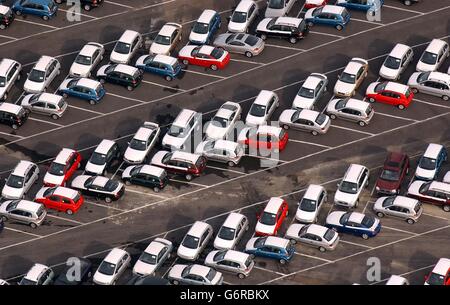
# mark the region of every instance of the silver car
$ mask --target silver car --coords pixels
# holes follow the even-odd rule
[[[378,217],[382,218],[386,215],[397,217],[406,220],[407,223],[412,224],[417,222],[423,211],[423,206],[418,200],[411,198],[403,196],[390,196],[388,197],[381,197],[374,203],[373,209]]]
[[[279,125],[286,129],[292,128],[297,129],[303,131],[311,132],[313,135],[324,134],[327,132],[331,124],[330,118],[328,116],[317,111],[306,109],[301,109],[297,110],[291,109],[287,109],[282,112],[279,119]]]
[[[408,81],[408,85],[415,94],[419,92],[423,93],[437,96],[442,98],[443,100],[448,101],[450,98],[450,75],[445,73],[439,72],[414,72],[410,77]]]
[[[333,250],[336,248],[340,238],[339,239],[338,233],[333,230],[323,226],[315,224],[303,225],[305,224],[292,224],[288,229],[285,236],[286,239],[290,239],[291,243],[301,242],[301,243],[315,247],[319,249],[319,251],[324,252],[328,250]]]
[[[26,111],[40,114],[49,116],[53,119],[58,119],[63,116],[68,107],[68,103],[64,99],[62,96],[54,94],[46,93],[40,93],[38,94],[31,94],[27,95],[22,99],[21,104]]]
[[[235,274],[242,279],[246,278],[250,273],[255,264],[250,254],[245,253],[233,250],[216,250],[210,252],[207,256],[205,260],[205,265],[209,266],[217,270],[228,272]]]
[[[36,263],[32,267],[27,273],[21,280],[18,284],[21,285],[48,285],[52,284],[54,279],[55,275],[53,271],[50,267],[40,264]]]
[[[31,228],[36,228],[42,224],[47,214],[46,210],[45,210],[43,205],[35,202],[24,200],[12,200],[3,202],[0,206],[0,215],[4,221],[9,220],[13,222],[17,222],[25,224],[30,225]]]
[[[345,120],[356,122],[361,126],[365,126],[369,124],[373,117],[375,112],[373,108],[369,103],[364,101],[351,98],[339,98],[331,100],[327,106],[326,111],[330,118],[331,119],[341,118]]]
[[[254,56],[259,55],[263,50],[265,46],[265,42],[260,38],[256,36],[248,34],[243,34],[225,33],[217,36],[213,43],[214,46],[222,48],[226,50],[231,53],[235,53],[242,54],[250,58]]]
[[[328,79],[324,74],[316,73],[311,73],[302,85],[294,99],[292,106],[293,109],[310,109],[312,110],[316,108],[316,103],[327,89]]]
[[[223,276],[221,272],[218,272],[212,268],[205,266],[197,264],[183,265],[185,264],[175,264],[170,270],[168,274],[168,278],[171,283],[175,285],[181,284],[196,285],[221,285],[223,281]]]
[[[240,161],[244,154],[244,150],[241,145],[235,142],[224,140],[209,140],[201,142],[197,147],[196,150],[196,154],[201,154],[209,160],[228,164],[228,166],[233,166],[238,165]]]
[[[161,267],[165,261],[169,258],[173,248],[172,242],[166,239],[161,238],[157,238],[151,242],[140,256],[135,264],[133,268],[133,273],[140,276],[153,275],[159,267]]]

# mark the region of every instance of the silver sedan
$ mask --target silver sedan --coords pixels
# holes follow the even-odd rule
[[[213,44],[214,46],[222,48],[229,52],[234,53],[243,54],[250,58],[257,55],[261,53],[264,48],[265,44],[263,40],[256,36],[248,34],[239,34],[227,33],[218,35]]]

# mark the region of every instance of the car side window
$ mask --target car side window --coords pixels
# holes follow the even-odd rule
[[[71,204],[71,203],[70,199],[62,197],[62,201],[61,199],[62,203],[67,204]]]
[[[250,15],[251,17],[256,7],[255,4],[252,4],[252,5],[249,10],[247,17],[247,20]]]
[[[59,196],[53,195],[48,197],[50,198],[49,199],[50,201],[59,202],[60,200]]]

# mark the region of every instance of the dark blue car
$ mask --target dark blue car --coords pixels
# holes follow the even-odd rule
[[[362,237],[363,239],[367,239],[376,236],[380,232],[381,228],[381,223],[379,219],[371,215],[368,215],[356,212],[334,211],[328,215],[325,226],[338,232],[351,234]]]
[[[176,58],[170,56],[162,55],[144,55],[139,58],[136,62],[136,67],[141,70],[147,72],[163,76],[168,82],[180,75],[182,71],[182,66]]]
[[[12,7],[12,9],[16,15],[35,15],[40,17],[45,20],[49,20],[51,18],[56,15],[58,7],[53,0],[17,0]]]
[[[97,104],[102,99],[105,94],[105,91],[102,84],[99,82],[91,79],[85,78],[69,78],[62,83],[58,89],[59,94],[63,95],[64,97],[71,96],[77,97],[81,99],[88,100],[91,105]]]
[[[308,25],[311,26],[318,24],[333,26],[338,30],[342,30],[346,26],[350,20],[350,15],[346,8],[341,6],[331,5],[324,5],[326,6],[309,9],[306,13],[304,18]]]
[[[295,247],[288,239],[272,236],[266,236],[264,237],[255,237],[250,239],[246,245],[245,252],[254,256],[270,258],[278,260],[282,264],[284,264],[291,260],[295,252]]]
[[[336,0],[336,5],[344,7],[348,9],[358,10],[363,11],[367,11],[371,10],[373,11],[377,11],[381,8],[384,3],[384,0]]]

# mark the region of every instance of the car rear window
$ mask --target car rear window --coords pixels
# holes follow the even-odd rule
[[[205,158],[201,156],[202,157],[199,157],[195,163],[195,166],[198,168],[200,168],[204,166],[206,162],[206,159]]]
[[[251,46],[257,45],[255,44],[258,42],[258,38],[256,36],[250,35],[246,38],[245,43],[247,44]]]
[[[209,281],[212,281],[216,275],[218,273],[213,269],[211,268],[206,277]]]
[[[328,241],[331,241],[333,237],[334,237],[336,233],[332,229],[328,229],[325,233],[324,235],[324,239]]]
[[[317,117],[315,122],[320,125],[321,125],[326,121],[327,117],[325,114],[319,114]]]
[[[219,59],[224,54],[224,50],[219,48],[214,48],[212,52],[211,51],[211,56],[217,59]]]
[[[36,213],[38,217],[41,217],[43,215],[44,211],[44,207],[41,205]]]
[[[416,214],[420,211],[421,205],[419,202],[415,205],[414,210]]]
[[[366,109],[365,113],[368,115],[373,111],[373,107],[369,105]]]
[[[64,100],[60,100],[58,103],[58,108],[60,109],[64,108],[64,107],[66,103]]]

